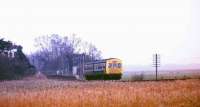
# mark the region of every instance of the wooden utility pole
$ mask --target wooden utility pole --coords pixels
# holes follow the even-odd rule
[[[84,69],[85,65],[85,54],[83,52],[82,57],[82,74],[83,78],[84,76],[85,70],[84,72],[85,68]]]
[[[156,77],[156,82],[158,79],[158,67],[160,67],[160,55],[156,53],[156,54],[153,55],[153,67],[155,67]]]

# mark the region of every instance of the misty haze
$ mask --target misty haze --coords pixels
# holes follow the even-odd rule
[[[0,106],[5,107],[103,107],[167,107],[200,107],[200,38],[200,0],[71,0],[19,0],[15,1],[9,0],[5,1],[0,1]]]

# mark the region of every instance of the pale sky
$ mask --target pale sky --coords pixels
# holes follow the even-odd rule
[[[0,37],[13,41],[18,44],[21,44],[24,48],[24,53],[29,53],[33,51],[33,42],[36,37],[49,34],[70,35],[74,33],[82,39],[93,43],[101,51],[104,58],[115,57],[122,59],[126,65],[148,65],[152,63],[152,54],[156,52],[161,54],[161,60],[162,64],[193,64],[200,63],[200,0],[0,0]]]

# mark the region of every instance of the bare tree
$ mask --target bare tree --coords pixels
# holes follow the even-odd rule
[[[97,60],[101,59],[101,51],[100,51],[95,47],[96,46],[92,44],[87,42],[83,42],[81,48],[82,54],[83,52],[86,56],[86,59],[84,59],[90,61]]]
[[[83,53],[90,57],[90,59],[94,59],[94,60],[100,58],[100,54],[101,54],[94,45],[82,41],[81,38],[77,37],[74,33],[73,35],[68,37],[69,36],[62,37],[56,34],[52,34],[54,35],[46,36],[42,36],[35,39],[36,43],[36,45],[35,45],[38,49],[39,50],[30,57],[36,65],[35,65],[39,70],[44,71],[48,71],[56,73],[57,70],[63,71],[66,74],[72,74],[72,69],[75,63],[74,64],[76,58],[75,57],[79,56],[81,57]],[[87,44],[88,45],[83,45],[83,44]]]
[[[99,51],[98,50],[93,44],[90,44],[88,48],[89,48],[88,55],[93,59],[91,60],[96,60],[101,59],[101,52]]]

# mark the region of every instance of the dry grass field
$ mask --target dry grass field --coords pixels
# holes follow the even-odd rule
[[[131,82],[109,81],[69,81],[47,80],[10,81],[0,82],[0,107],[200,107],[200,79],[191,79],[189,80],[185,80],[163,81],[145,81]]]

